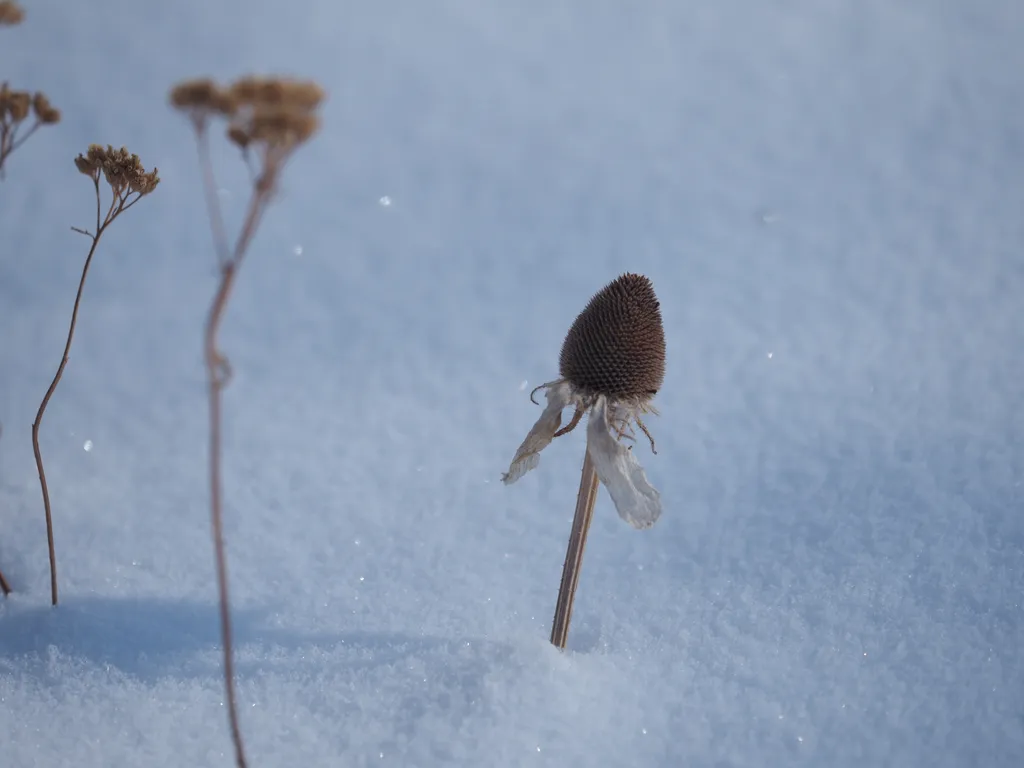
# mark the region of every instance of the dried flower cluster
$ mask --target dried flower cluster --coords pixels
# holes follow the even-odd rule
[[[24,18],[24,12],[18,3],[11,0],[3,0],[0,4],[0,26],[13,26],[21,23]]]
[[[46,95],[42,92],[30,93],[26,91],[16,91],[10,89],[8,83],[4,82],[0,87],[0,108],[2,112],[4,123],[16,126],[26,119],[31,113],[40,124],[53,124],[59,122],[61,116],[60,111],[51,105]]]
[[[227,138],[246,153],[251,148],[260,153],[263,166],[263,183],[270,186],[275,172],[288,154],[311,137],[320,126],[316,111],[324,99],[324,91],[315,82],[250,76],[242,78],[224,89],[208,79],[186,81],[172,89],[170,99],[174,107],[190,116],[197,130],[204,131],[210,117],[227,120]]]
[[[0,172],[2,172],[6,158],[25,142],[40,126],[54,124],[60,121],[61,115],[60,111],[52,106],[47,96],[41,92],[32,93],[25,91],[12,90],[6,81],[0,84]],[[26,121],[30,116],[34,118],[25,130]]]
[[[109,144],[105,149],[102,145],[92,144],[84,155],[80,153],[75,159],[75,164],[80,173],[91,177],[97,184],[101,173],[116,197],[123,198],[133,193],[142,196],[151,193],[160,181],[157,168],[147,173],[138,155],[130,153],[125,147],[116,150]]]
[[[649,278],[627,273],[613,281],[594,296],[569,329],[560,354],[560,379],[536,387],[546,391],[548,405],[517,451],[503,482],[510,485],[539,464],[539,454],[554,438],[572,431],[588,411],[587,450],[602,484],[607,487],[620,517],[637,529],[653,526],[662,511],[659,494],[649,483],[635,456],[618,441],[634,438],[633,423],[644,432],[654,450],[654,441],[640,417],[655,410],[649,403],[663,382],[665,367],[665,342],[660,307]],[[571,404],[576,409],[568,426],[560,429],[563,410]]]

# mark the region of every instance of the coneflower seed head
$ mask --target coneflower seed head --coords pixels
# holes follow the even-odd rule
[[[560,375],[586,394],[602,394],[613,400],[648,400],[655,395],[663,383],[665,371],[665,338],[659,303],[650,280],[643,275],[628,273],[620,276],[594,295],[568,331],[561,350],[559,363]]]

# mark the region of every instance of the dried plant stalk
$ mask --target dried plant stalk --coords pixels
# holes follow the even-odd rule
[[[246,77],[223,89],[208,79],[183,82],[171,89],[171,104],[190,118],[196,137],[205,196],[221,278],[207,315],[203,343],[208,382],[209,414],[209,470],[211,525],[215,556],[223,650],[224,679],[230,729],[238,768],[246,767],[245,751],[238,715],[234,680],[232,628],[227,563],[223,537],[222,441],[221,436],[222,393],[230,378],[230,364],[218,345],[218,335],[235,280],[250,243],[275,192],[282,169],[294,151],[314,134],[319,124],[315,111],[323,100],[323,91],[314,83],[272,78]],[[227,121],[227,138],[240,149],[253,175],[253,185],[245,219],[234,245],[230,248],[225,234],[209,147],[209,127],[213,118]]]
[[[130,153],[123,147],[119,150],[94,144],[89,147],[87,154],[79,154],[75,161],[76,168],[93,181],[96,203],[95,232],[72,227],[73,230],[90,238],[91,242],[78,285],[69,328],[63,354],[55,375],[42,400],[32,426],[32,443],[43,496],[49,555],[52,605],[56,605],[58,601],[57,575],[51,505],[39,442],[39,431],[46,408],[63,374],[68,361],[87,275],[102,235],[117,218],[155,188],[159,182],[158,171],[146,172],[138,156]],[[110,205],[103,217],[100,188],[101,177],[110,185],[112,196]]]
[[[60,121],[61,113],[49,103],[47,96],[41,92],[32,93],[12,90],[6,81],[0,84],[0,180],[5,180],[5,167],[7,158],[27,140],[42,125],[54,124]],[[12,0],[0,0],[0,27],[18,26],[24,19],[24,12],[19,3]],[[13,590],[0,570],[0,589],[5,597]],[[19,134],[30,114],[34,118],[27,130]]]
[[[0,571],[0,589],[5,597],[10,594],[12,590],[1,569]],[[1,423],[0,426],[0,437],[2,437],[3,428]]]
[[[578,584],[586,542],[596,502],[599,480],[590,453],[586,452],[582,468],[580,484],[573,521],[566,553],[553,621],[550,640],[552,644],[561,649],[566,647],[575,594]]]
[[[649,278],[628,272],[607,285],[592,298],[568,330],[559,357],[559,379],[537,386],[531,394],[544,389],[548,404],[518,449],[501,481],[511,485],[539,464],[539,453],[555,438],[571,432],[588,413],[586,454],[552,627],[551,643],[564,650],[584,551],[599,485],[605,485],[620,517],[635,529],[650,529],[662,514],[660,495],[650,483],[632,452],[620,444],[621,439],[635,440],[633,424],[645,434],[655,452],[654,440],[640,417],[654,410],[650,403],[663,383],[665,368],[665,343],[659,303]],[[567,426],[560,429],[563,410],[572,404],[575,413]]]

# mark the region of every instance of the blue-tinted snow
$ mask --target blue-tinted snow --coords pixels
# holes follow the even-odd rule
[[[191,133],[165,104],[168,87],[186,76],[278,72],[314,77],[330,91],[321,136],[297,156],[239,280],[223,339],[237,372],[226,397],[228,528],[243,723],[252,766],[869,766],[1017,766],[1024,763],[1024,321],[1024,53],[1024,6],[1014,0],[894,0],[405,2],[148,3],[28,4],[24,26],[1,31],[0,67],[15,86],[46,90],[66,117],[13,155],[0,190],[0,531],[0,565],[19,591],[0,607],[0,749],[4,766],[230,765],[207,516],[201,322],[215,279]],[[666,508],[657,527],[638,534],[600,497],[566,655],[546,643],[582,456],[583,432],[555,441],[535,472],[510,489],[497,480],[538,413],[521,387],[555,378],[560,338],[593,291],[627,269],[650,275],[663,302],[670,361],[653,428],[660,453],[638,453]],[[87,242],[68,227],[89,225],[91,189],[70,161],[91,142],[124,144],[162,171],[162,186],[109,230],[91,273],[69,368],[43,423],[42,442],[53,498],[63,603],[49,608],[42,509],[28,431],[58,359]],[[237,222],[246,190],[244,170],[225,146],[217,154],[227,213]]]

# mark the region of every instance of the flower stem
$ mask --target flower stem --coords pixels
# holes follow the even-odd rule
[[[553,645],[564,650],[566,645],[573,607],[574,598],[579,579],[584,551],[596,501],[599,482],[595,468],[588,450],[585,454],[573,523],[570,534],[556,606],[550,640]]]
[[[103,225],[92,238],[92,244],[86,258],[79,282],[63,355],[55,375],[42,400],[32,426],[32,443],[43,497],[50,570],[51,594],[51,603],[55,606],[58,602],[57,572],[51,507],[48,489],[39,442],[39,431],[45,410],[61,379],[68,362],[84,288],[89,269],[103,231]]]

